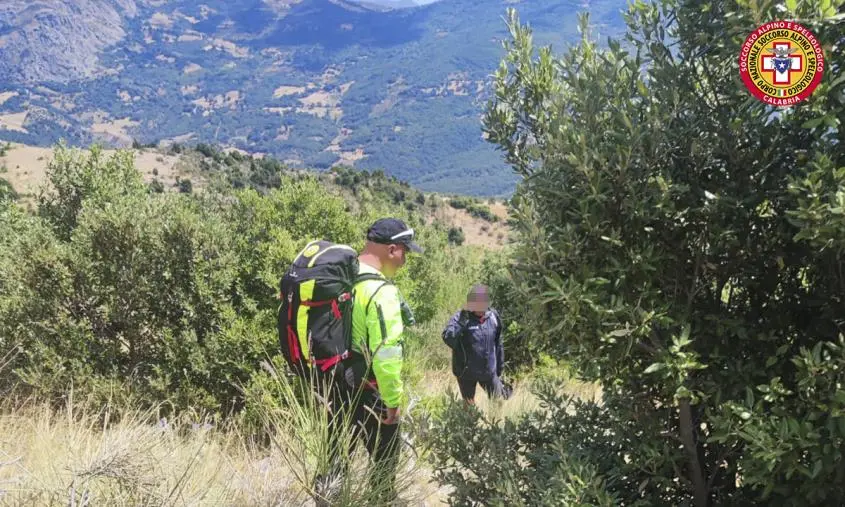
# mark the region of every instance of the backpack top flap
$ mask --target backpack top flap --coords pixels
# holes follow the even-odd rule
[[[293,262],[285,277],[292,281],[301,282],[305,280],[318,280],[312,299],[319,301],[337,297],[342,293],[351,291],[356,279],[359,266],[356,250],[347,245],[337,244],[326,241],[315,241],[308,244]]]

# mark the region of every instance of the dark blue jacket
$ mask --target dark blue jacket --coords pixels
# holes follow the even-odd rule
[[[474,313],[461,311],[453,315],[442,333],[443,340],[452,350],[452,366],[453,374],[460,377],[468,377],[480,380],[488,380],[496,376],[501,376],[504,362],[504,355],[501,338],[502,326],[498,313],[490,308],[483,317],[479,318]]]

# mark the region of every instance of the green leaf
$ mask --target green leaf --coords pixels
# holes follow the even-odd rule
[[[786,8],[790,11],[794,12],[796,10],[797,6],[797,0],[786,0],[785,3]]]
[[[802,125],[802,128],[806,128],[810,129],[815,128],[819,126],[824,122],[825,118],[823,115],[822,117],[820,117],[805,121]]]
[[[815,461],[811,475],[811,478],[816,478],[822,470],[823,464],[821,460],[816,460],[818,461]]]
[[[666,365],[663,363],[654,363],[649,366],[648,366],[644,372],[646,374],[650,374],[661,370],[666,368]]]
[[[844,83],[845,81],[845,74],[838,76],[829,84],[829,88],[834,88]]]
[[[824,14],[828,9],[832,7],[831,2],[831,0],[820,0],[819,3],[819,12]]]

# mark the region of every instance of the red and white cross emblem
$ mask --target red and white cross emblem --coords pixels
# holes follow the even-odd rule
[[[777,72],[775,65],[775,57],[768,55],[762,57],[762,70],[765,72],[772,72],[772,84],[781,85],[789,85],[792,81],[792,74],[798,72],[803,72],[803,58],[801,53],[789,53],[791,64],[787,72]],[[789,50],[791,44],[787,43],[776,42],[772,44],[772,49],[779,49],[782,51]]]

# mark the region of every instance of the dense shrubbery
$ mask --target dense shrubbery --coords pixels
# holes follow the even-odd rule
[[[500,219],[488,207],[478,200],[468,197],[456,197],[449,200],[449,205],[456,209],[464,209],[472,216],[491,222],[496,222]]]
[[[450,495],[450,505],[560,506],[577,505],[608,506],[619,505],[619,497],[608,491],[613,484],[606,484],[602,475],[620,475],[635,468],[624,463],[625,450],[622,441],[613,448],[598,435],[608,427],[623,428],[620,422],[607,419],[612,414],[608,409],[591,402],[585,402],[557,394],[558,383],[550,383],[540,391],[541,409],[525,415],[518,420],[494,420],[474,409],[469,410],[460,402],[451,401],[440,419],[435,419],[428,440],[437,479],[454,487]],[[636,490],[637,482],[643,477],[631,476],[626,485]],[[596,463],[596,455],[604,456],[603,462]]]
[[[496,502],[532,505],[551,503],[649,505],[839,505],[843,499],[845,420],[842,266],[845,239],[841,197],[845,189],[842,117],[845,113],[845,82],[841,78],[845,33],[835,15],[842,1],[789,3],[784,14],[779,4],[669,2],[631,5],[626,48],[612,40],[604,51],[587,39],[556,61],[547,47],[535,55],[529,32],[511,17],[512,36],[485,120],[485,130],[524,179],[512,201],[520,237],[508,276],[492,276],[495,288],[516,305],[527,346],[569,362],[584,378],[602,384],[604,405],[575,405],[575,414],[554,408],[502,427],[456,416],[440,433],[440,476],[457,487],[452,497],[457,504]],[[751,97],[736,80],[736,59],[744,40],[762,21],[798,17],[826,47],[825,81],[805,104],[776,112]],[[458,474],[466,466],[476,475]]]
[[[412,213],[421,211],[425,203],[425,195],[420,192],[413,190],[407,182],[401,181],[395,177],[386,175],[382,170],[372,172],[341,166],[335,166],[331,168],[332,181],[341,187],[350,190],[355,196],[368,195],[372,198],[381,199],[391,202],[395,205],[400,206]]]
[[[17,193],[10,183],[4,178],[0,178],[0,202],[8,200],[13,200],[17,199],[18,195]]]
[[[259,362],[278,353],[275,319],[277,281],[298,250],[310,239],[323,238],[361,248],[366,225],[382,214],[399,214],[420,231],[420,242],[430,248],[430,255],[411,259],[407,272],[397,280],[423,324],[453,304],[447,272],[450,262],[465,263],[469,274],[478,263],[464,255],[446,252],[446,230],[424,227],[419,219],[381,199],[361,202],[353,214],[347,201],[331,192],[315,177],[283,176],[282,187],[261,192],[252,189],[234,190],[216,182],[200,193],[159,192],[143,183],[128,152],[106,157],[97,149],[85,154],[59,147],[48,171],[50,185],[39,197],[35,215],[8,201],[0,205],[0,336],[0,358],[12,352],[15,358],[2,373],[0,390],[12,388],[60,400],[72,385],[78,396],[92,396],[94,403],[133,396],[150,405],[165,401],[173,408],[227,414],[244,406],[240,386],[252,386],[260,376]],[[451,279],[469,284],[468,275]]]

